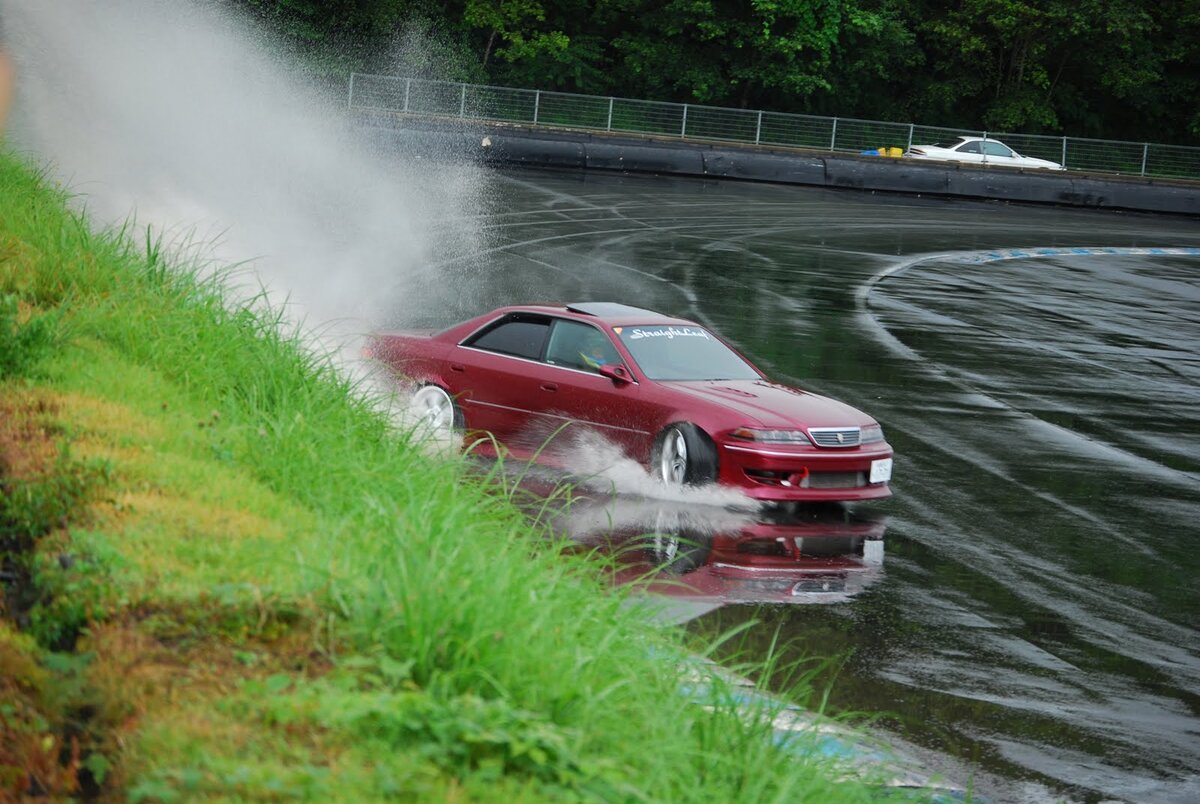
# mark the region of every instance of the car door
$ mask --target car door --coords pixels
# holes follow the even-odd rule
[[[538,398],[539,373],[545,367],[541,361],[550,328],[550,317],[529,313],[513,313],[487,325],[450,350],[447,357],[449,390],[458,401],[470,429],[490,432],[506,444],[529,426],[531,411]]]
[[[1006,165],[1017,165],[1020,161],[1019,157],[1011,149],[999,142],[993,141],[986,141],[982,143],[985,159],[989,164]]]
[[[979,164],[984,162],[984,155],[981,141],[968,141],[957,147],[954,150],[957,160],[968,163]]]
[[[648,421],[653,418],[653,411],[647,411],[641,385],[630,375],[630,382],[619,382],[600,373],[600,366],[624,364],[624,360],[609,334],[601,327],[570,319],[557,319],[553,322],[545,357],[547,368],[544,382],[539,384],[541,399],[539,407],[547,428],[560,428],[567,422],[567,432],[589,429],[599,434],[605,440],[621,447],[623,452],[640,460],[653,434],[648,430]]]

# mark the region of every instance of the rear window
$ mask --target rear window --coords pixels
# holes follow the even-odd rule
[[[549,319],[522,317],[507,319],[492,327],[468,341],[464,345],[484,350],[536,360],[540,359],[549,329]]]
[[[617,327],[613,328],[644,374],[651,379],[670,381],[740,379],[756,380],[762,378],[758,372],[731,349],[706,330],[697,326],[656,325]]]

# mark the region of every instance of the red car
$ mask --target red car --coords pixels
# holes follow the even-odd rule
[[[365,352],[418,386],[413,401],[418,411],[434,426],[489,433],[517,458],[536,458],[546,438],[566,424],[589,427],[616,444],[665,483],[675,485],[720,484],[738,489],[754,499],[778,501],[863,500],[889,496],[893,452],[876,420],[847,404],[774,382],[713,333],[694,322],[616,303],[582,303],[567,305],[527,305],[502,308],[438,332],[388,332],[374,337]]]

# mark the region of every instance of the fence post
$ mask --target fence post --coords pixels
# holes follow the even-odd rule
[[[402,112],[407,113],[409,110],[409,105],[411,82],[411,78],[405,78],[405,92]]]
[[[353,107],[354,79],[356,74],[352,72],[349,81],[349,88],[347,105],[347,109],[351,110]]]
[[[460,118],[465,118],[465,110],[466,88],[467,86],[464,82],[461,86],[460,101],[460,112],[459,114]]]
[[[906,147],[906,151],[907,150],[911,149],[912,145],[915,127],[915,124],[910,123],[909,128],[908,135],[908,139]]]
[[[609,100],[607,122],[606,127],[606,131],[612,131],[612,123],[614,103],[614,98],[610,96]]]
[[[540,90],[535,90],[535,101],[533,113],[533,118],[532,122],[535,126],[538,122],[539,111],[540,101]]]
[[[1067,137],[1064,136],[1062,139],[1062,153],[1061,164],[1063,168],[1067,168]]]
[[[831,139],[830,146],[829,150],[835,150],[836,138],[837,126],[838,118],[834,117],[832,121]]]
[[[1146,168],[1148,156],[1148,143],[1144,143],[1143,151],[1143,155],[1140,175],[1144,177],[1146,173]]]
[[[681,125],[681,139],[686,138],[686,130],[688,111],[688,104],[684,104],[683,109]]]
[[[755,143],[756,145],[760,144],[763,112],[759,109],[757,116]]]

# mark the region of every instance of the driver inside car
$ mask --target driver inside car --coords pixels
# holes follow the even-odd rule
[[[594,370],[599,370],[600,367],[608,362],[607,358],[601,345],[597,343],[580,352],[580,357],[585,365]]]
[[[600,367],[604,365],[619,363],[620,359],[611,345],[598,332],[592,336],[588,337],[581,346],[579,353],[581,365],[595,371],[599,371]]]

